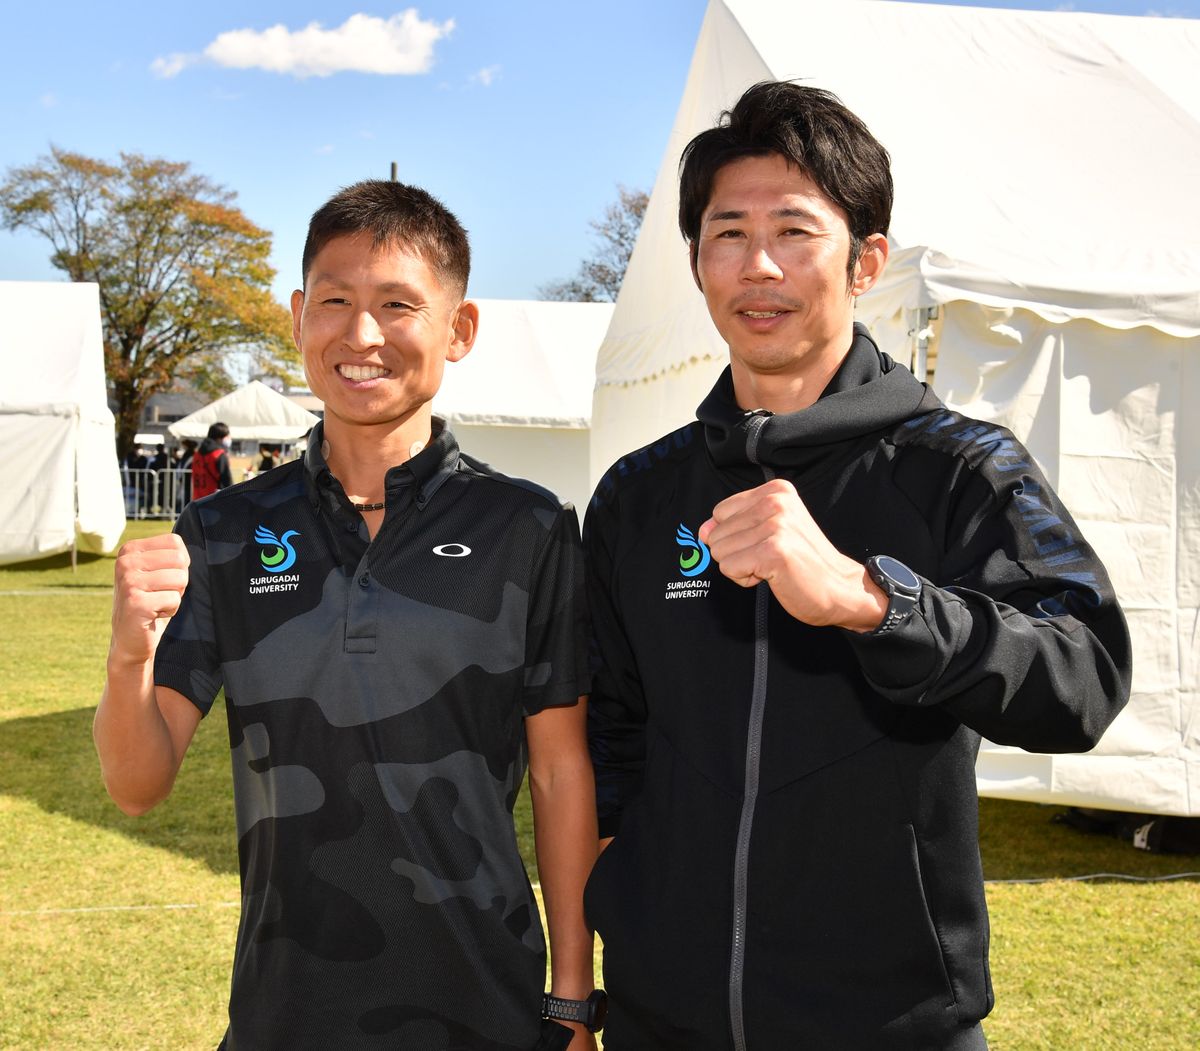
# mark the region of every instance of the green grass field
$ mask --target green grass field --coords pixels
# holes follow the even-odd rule
[[[89,735],[102,680],[111,600],[112,558],[83,557],[75,574],[64,556],[0,570],[0,616],[5,627],[0,674],[0,1049],[95,1051],[212,1049],[221,1036],[237,911],[237,872],[224,719],[218,711],[203,721],[170,800],[143,819],[126,818],[105,797]],[[1200,879],[1156,883],[1068,882],[1069,877],[1100,872],[1150,877],[1200,869],[1200,858],[1152,856],[1113,840],[1084,835],[1050,821],[1054,808],[985,799],[981,804],[981,847],[989,880],[1050,879],[1038,884],[994,883],[987,888],[993,923],[992,962],[998,1005],[986,1026],[993,1051],[1195,1051],[1200,1042]],[[526,796],[517,815],[522,850],[531,861],[532,840]],[[129,535],[148,535],[164,525],[131,522]]]

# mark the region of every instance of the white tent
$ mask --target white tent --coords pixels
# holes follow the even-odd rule
[[[96,284],[0,282],[0,357],[4,364],[0,400],[0,446],[4,451],[2,482],[4,515],[0,516],[0,564],[36,558],[72,549],[106,553],[116,547],[125,525],[120,473],[116,455],[114,417],[107,405],[98,292]]]
[[[475,299],[480,309],[480,327],[474,347],[465,360],[447,365],[433,409],[450,424],[463,451],[508,475],[533,480],[580,509],[580,520],[591,491],[588,474],[590,426],[596,355],[612,316],[613,304]],[[208,423],[222,417],[209,413],[206,417]]]
[[[447,367],[433,410],[448,420],[463,450],[507,474],[534,480],[576,506],[581,520],[589,497],[589,439],[596,354],[612,316],[613,304],[479,299],[480,327],[476,343],[468,357]]]
[[[229,426],[231,439],[271,443],[297,440],[320,419],[260,381],[254,381],[169,425],[168,430],[176,439],[204,439],[212,423],[223,422]]]
[[[859,313],[894,356],[922,370],[926,353],[937,355],[934,387],[955,408],[1009,425],[1023,437],[1109,567],[1128,615],[1135,644],[1134,698],[1097,749],[1085,756],[1039,756],[985,744],[978,767],[980,790],[989,795],[1187,815],[1200,815],[1200,418],[1200,207],[1200,21],[994,10],[889,2],[784,3],[777,0],[710,0],[667,151],[597,368],[592,437],[592,479],[624,452],[689,419],[727,357],[690,275],[676,223],[678,159],[683,145],[757,80],[799,78],[836,92],[891,150],[896,185],[891,262],[885,284],[859,303]]]

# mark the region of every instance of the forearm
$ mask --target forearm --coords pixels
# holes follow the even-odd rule
[[[916,615],[889,636],[878,640],[848,635],[868,677],[881,693],[898,703],[924,706],[941,705],[967,725],[992,741],[1044,752],[1084,751],[1093,746],[1128,698],[1128,635],[1116,604],[1105,601],[1087,624],[1067,615],[1033,617],[979,593],[949,592],[927,588]]]
[[[583,1000],[594,987],[592,931],[587,926],[583,910],[583,889],[597,855],[597,831],[591,768],[584,755],[583,760],[530,780],[535,823],[535,845],[549,932],[552,980],[551,991],[559,997]]]
[[[160,709],[153,680],[153,662],[137,663],[123,662],[110,655],[105,685],[94,720],[93,735],[100,761],[103,780],[111,797],[124,812],[133,815],[145,813],[169,794],[182,757],[177,755],[169,726]]]

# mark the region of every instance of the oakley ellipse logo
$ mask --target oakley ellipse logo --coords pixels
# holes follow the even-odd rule
[[[432,550],[434,554],[442,557],[457,558],[463,558],[468,556],[472,553],[472,549],[465,545],[458,543],[449,543],[436,546]]]

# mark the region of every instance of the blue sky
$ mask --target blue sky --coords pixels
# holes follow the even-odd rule
[[[50,144],[112,160],[121,150],[185,161],[235,192],[248,217],[274,234],[275,290],[282,301],[296,284],[306,219],[336,188],[367,176],[385,177],[396,160],[401,179],[423,185],[446,201],[471,232],[475,260],[470,293],[481,297],[533,298],[539,284],[570,275],[591,246],[588,224],[615,197],[617,183],[648,189],[653,182],[681,94],[706,0],[610,0],[603,4],[437,0],[418,5],[305,0],[179,4],[140,0],[109,5],[62,0],[5,22],[6,58],[0,69],[0,170],[34,161]],[[1200,18],[1200,0],[1077,3],[993,2],[984,6]],[[44,241],[0,231],[0,279],[56,280]]]

